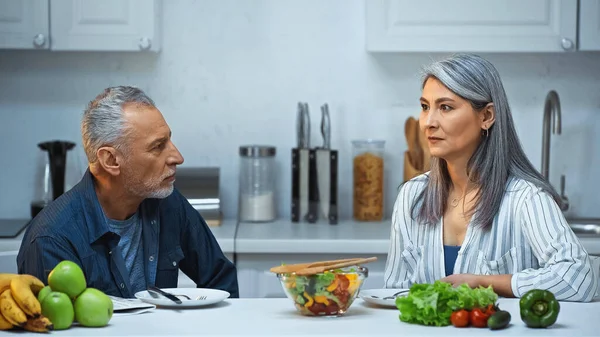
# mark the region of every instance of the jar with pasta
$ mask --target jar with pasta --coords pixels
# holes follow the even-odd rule
[[[353,149],[353,219],[360,221],[380,221],[383,219],[384,197],[384,154],[385,140],[368,140],[358,140],[352,141]]]

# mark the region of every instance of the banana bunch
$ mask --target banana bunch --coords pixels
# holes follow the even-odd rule
[[[28,331],[39,332],[47,332],[53,329],[53,323],[41,314],[41,306],[36,296],[44,286],[43,282],[31,275],[25,274],[18,274],[0,273],[0,330],[8,330],[16,327],[20,327]]]

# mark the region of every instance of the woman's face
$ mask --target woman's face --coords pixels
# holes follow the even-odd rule
[[[419,123],[421,130],[426,135],[431,155],[449,161],[464,158],[469,159],[476,149],[483,136],[482,131],[489,128],[493,122],[493,110],[490,105],[480,111],[475,111],[469,102],[455,94],[435,78],[431,77],[425,83],[420,100],[422,109],[420,114]]]

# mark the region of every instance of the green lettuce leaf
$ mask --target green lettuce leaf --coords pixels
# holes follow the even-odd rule
[[[485,307],[496,302],[498,297],[491,287],[480,287],[472,289],[465,284],[458,287],[454,288],[448,283],[436,281],[432,284],[414,284],[410,289],[408,296],[396,298],[396,305],[400,312],[399,319],[403,322],[426,325],[445,326],[450,325],[450,317],[453,311],[463,308],[469,310],[475,307]]]

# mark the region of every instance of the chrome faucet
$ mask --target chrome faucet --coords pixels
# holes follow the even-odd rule
[[[547,95],[545,100],[543,120],[542,152],[542,159],[541,172],[544,178],[549,181],[550,144],[550,119],[552,119],[552,126],[553,128],[552,133],[557,134],[561,134],[561,109],[559,97],[556,91],[552,90]],[[569,201],[565,194],[565,175],[561,175],[560,186],[560,193],[562,201],[561,208],[563,212],[568,210],[569,206]]]

